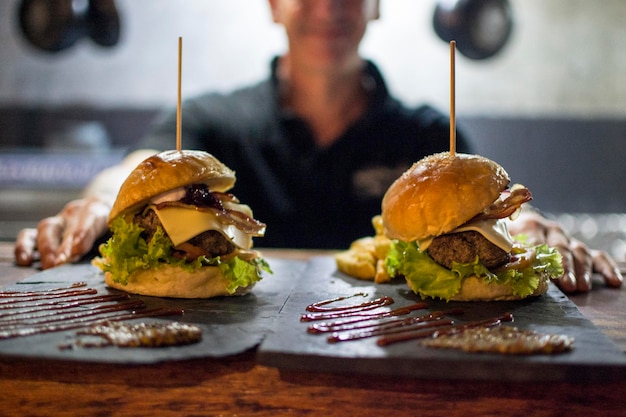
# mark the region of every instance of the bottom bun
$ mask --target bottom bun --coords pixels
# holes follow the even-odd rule
[[[509,284],[487,283],[484,279],[474,276],[469,277],[464,279],[459,293],[450,298],[451,301],[495,301],[518,300],[525,298],[542,295],[548,291],[549,285],[549,277],[546,273],[539,277],[539,283],[537,288],[533,293],[525,297],[513,294],[513,287]]]
[[[181,298],[208,298],[222,296],[243,295],[248,293],[254,285],[238,288],[234,293],[230,293],[227,289],[228,282],[224,277],[220,269],[213,266],[204,267],[199,270],[191,272],[175,266],[166,265],[157,269],[137,270],[130,274],[126,285],[113,281],[112,273],[106,272],[104,276],[106,284],[110,287],[131,293],[151,296]]]

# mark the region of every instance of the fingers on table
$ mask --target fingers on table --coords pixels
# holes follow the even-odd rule
[[[64,263],[77,261],[84,255],[90,251],[98,237],[106,231],[108,215],[110,209],[107,204],[99,200],[93,198],[69,202],[58,215],[46,218],[39,222],[37,229],[25,229],[20,232],[16,240],[15,251],[16,263],[23,266],[30,266],[38,257],[44,270]]]
[[[564,272],[563,276],[558,279],[557,283],[561,290],[567,293],[571,293],[576,291],[578,287],[577,282],[577,273],[575,257],[571,250],[569,238],[561,227],[555,222],[547,222],[545,226],[545,242],[548,246],[557,248],[562,257]]]
[[[63,239],[58,252],[58,263],[78,261],[84,255],[90,251],[96,240],[107,229],[107,224],[108,212],[97,204],[89,202],[79,207],[72,213],[68,213]]]
[[[574,259],[572,254],[568,248],[558,247],[556,248],[560,253],[562,257],[562,262],[564,270],[564,274],[557,281],[558,286],[563,292],[570,293],[577,291],[577,278],[576,276]]]
[[[623,276],[618,266],[615,262],[606,252],[598,250],[591,250],[590,255],[592,259],[593,269],[596,272],[602,275],[607,286],[615,288],[621,287],[623,280]]]
[[[40,255],[41,266],[44,269],[50,268],[57,265],[57,252],[60,246],[65,225],[65,222],[62,217],[57,216],[47,218],[39,222],[37,229],[37,245]]]
[[[28,228],[20,231],[18,234],[15,245],[14,252],[16,263],[21,266],[30,266],[39,257],[36,248],[37,230],[33,228]]]
[[[572,239],[570,243],[570,249],[572,254],[574,265],[574,270],[576,277],[576,290],[582,292],[587,292],[591,290],[592,282],[593,264],[590,252],[586,245],[576,239]]]

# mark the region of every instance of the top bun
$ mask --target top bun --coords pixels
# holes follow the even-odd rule
[[[109,222],[119,215],[135,211],[148,202],[151,198],[171,190],[196,183],[204,183],[213,191],[223,192],[232,188],[236,180],[235,173],[216,158],[207,152],[190,150],[169,150],[151,156],[141,162],[130,174],[121,186],[109,216]]]
[[[437,236],[447,233],[468,221],[496,200],[510,182],[509,176],[499,164],[482,156],[456,153],[452,156],[448,151],[428,156],[417,162],[397,179],[389,188],[382,200],[382,215],[385,235],[390,238],[409,242]]]

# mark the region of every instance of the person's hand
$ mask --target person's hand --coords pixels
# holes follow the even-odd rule
[[[528,237],[529,243],[534,244],[545,243],[552,247],[556,247],[563,257],[564,275],[556,282],[560,289],[566,293],[579,292],[586,292],[592,289],[592,276],[594,272],[600,274],[607,286],[617,288],[622,285],[623,277],[616,263],[606,252],[589,248],[582,242],[570,237],[557,221],[550,220],[532,210],[524,210],[518,218],[508,224],[511,235],[523,234]]]
[[[69,202],[56,216],[46,218],[39,222],[36,229],[24,229],[19,232],[15,245],[15,255],[16,263],[21,266],[31,266],[35,261],[40,260],[42,269],[46,269],[66,263],[77,261],[91,250],[96,240],[107,231],[107,221],[110,210],[110,205],[102,200],[95,197],[90,197]]]

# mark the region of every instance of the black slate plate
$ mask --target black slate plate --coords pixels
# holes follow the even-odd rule
[[[268,259],[274,274],[265,274],[263,279],[254,287],[252,293],[242,296],[192,300],[137,296],[131,298],[144,300],[147,308],[166,307],[184,310],[184,315],[161,318],[145,318],[137,321],[147,322],[160,321],[175,321],[195,324],[202,329],[202,341],[192,345],[162,348],[125,348],[111,347],[60,349],[62,345],[75,344],[77,330],[73,330],[0,340],[0,356],[86,361],[90,362],[143,364],[164,361],[208,357],[220,357],[237,354],[256,347],[270,330],[289,294],[305,266],[304,262]],[[1,289],[5,291],[23,291],[65,287],[74,282],[85,281],[89,288],[96,288],[100,294],[117,292],[105,287],[102,275],[98,269],[88,264],[62,266],[32,275],[28,279],[13,286]]]
[[[373,338],[331,344],[326,341],[326,336],[307,334],[308,323],[299,321],[307,305],[323,300],[366,292],[369,299],[390,295],[396,302],[389,309],[423,301],[410,291],[402,280],[389,284],[376,284],[351,278],[336,271],[334,259],[328,256],[312,259],[303,273],[300,283],[294,290],[280,314],[276,328],[259,347],[258,359],[262,364],[288,370],[296,370],[434,378],[516,381],[597,381],[626,379],[626,355],[591,322],[581,314],[575,305],[553,284],[547,294],[533,299],[511,302],[487,302],[473,303],[428,301],[428,310],[433,311],[460,307],[466,312],[457,318],[463,321],[492,318],[510,311],[516,321],[505,324],[542,333],[563,334],[575,338],[573,351],[562,354],[521,356],[464,352],[423,347],[416,340],[380,347]]]

